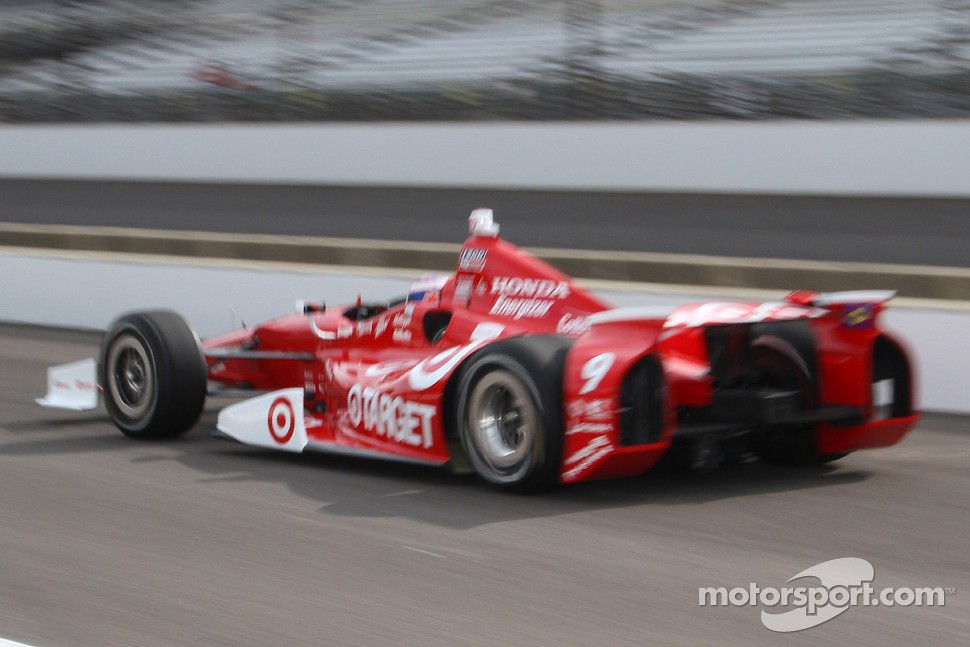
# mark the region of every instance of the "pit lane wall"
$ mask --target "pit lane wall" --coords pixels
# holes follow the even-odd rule
[[[828,195],[969,197],[966,169],[970,167],[970,120],[937,120],[933,121],[612,122],[571,123],[313,124],[244,125],[240,124],[114,125],[0,125],[0,177],[364,185],[372,186],[411,185],[433,187],[462,187]]]
[[[100,252],[0,248],[0,275],[7,277],[0,302],[0,321],[49,326],[105,329],[116,316],[129,310],[167,308],[181,312],[203,338],[291,312],[299,298],[335,305],[354,302],[360,294],[366,300],[385,300],[405,293],[419,271],[272,263],[260,261],[136,255]],[[970,304],[964,302],[897,299],[885,314],[885,325],[906,339],[917,360],[918,399],[923,409],[970,414],[966,385],[970,383],[970,365],[964,348],[970,326]],[[666,286],[623,282],[584,281],[614,306],[670,306],[701,301],[737,299],[781,299],[785,291],[759,291],[706,287]],[[51,363],[75,361],[83,357],[60,357]]]

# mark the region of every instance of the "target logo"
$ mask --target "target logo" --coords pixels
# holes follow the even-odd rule
[[[295,414],[292,406],[286,397],[278,397],[272,404],[269,409],[268,418],[268,427],[270,434],[275,441],[280,444],[286,444],[293,436],[295,429]]]

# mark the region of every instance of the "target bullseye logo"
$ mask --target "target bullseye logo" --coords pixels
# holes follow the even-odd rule
[[[295,415],[292,406],[286,397],[278,397],[272,404],[269,409],[268,420],[268,426],[270,434],[275,441],[280,444],[286,444],[293,436],[295,429]]]

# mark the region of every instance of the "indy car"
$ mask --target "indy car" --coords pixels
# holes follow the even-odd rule
[[[693,466],[707,466],[739,452],[781,465],[817,464],[834,460],[856,450],[894,445],[916,424],[913,366],[902,341],[880,327],[879,316],[893,291],[793,292],[777,302],[712,302],[668,308],[614,308],[554,268],[500,238],[491,210],[478,208],[469,219],[470,234],[459,253],[454,274],[420,280],[407,296],[387,301],[364,301],[338,306],[301,302],[296,313],[202,341],[178,314],[168,311],[133,312],[117,318],[104,337],[99,357],[48,369],[48,393],[39,404],[80,410],[96,408],[101,399],[119,431],[137,440],[173,437],[195,427],[208,395],[252,396],[221,409],[214,432],[249,445],[289,452],[322,451],[473,469],[482,479],[503,489],[529,491],[589,480],[631,476],[646,472],[667,454],[685,456]]]

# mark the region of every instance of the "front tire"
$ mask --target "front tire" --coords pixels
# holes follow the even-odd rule
[[[183,433],[196,424],[204,406],[207,383],[207,370],[198,338],[178,313],[167,311],[129,313],[115,321],[104,338],[99,363],[99,380],[103,390],[106,407],[115,425],[127,436],[140,439],[154,439],[172,437]]]
[[[458,385],[457,420],[461,443],[476,472],[486,481],[503,489],[522,492],[549,489],[558,481],[563,445],[561,391],[563,363],[568,343],[553,337],[515,339],[497,343],[475,356],[462,371]]]

